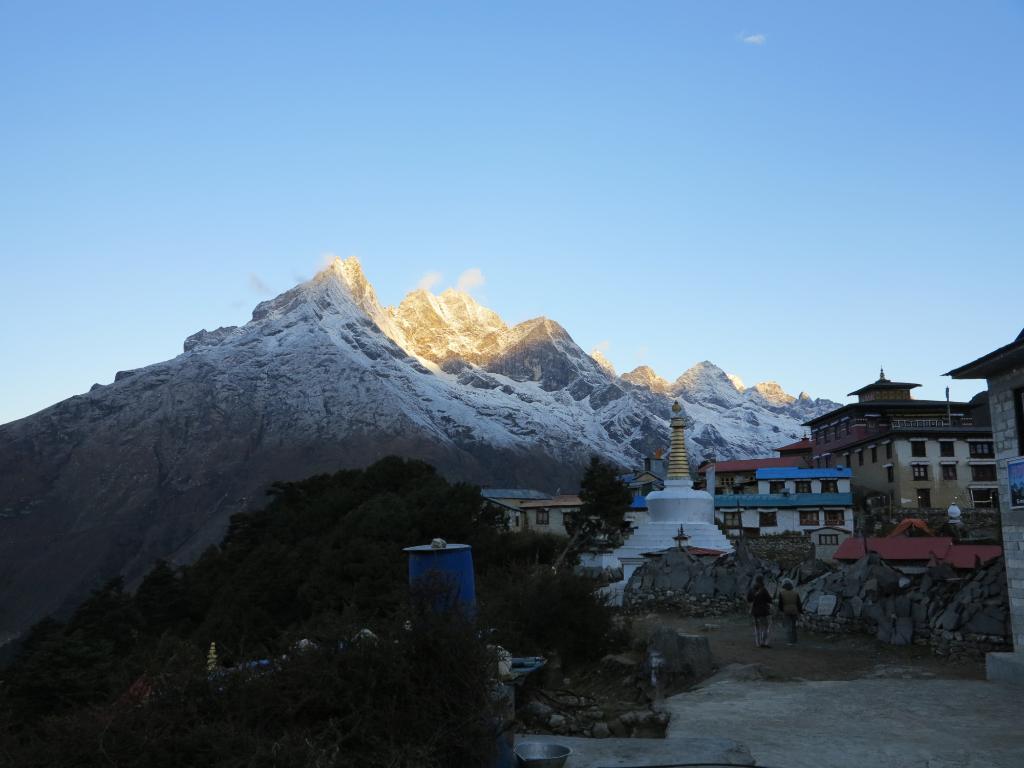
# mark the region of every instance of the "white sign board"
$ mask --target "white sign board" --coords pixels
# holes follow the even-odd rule
[[[835,609],[837,603],[837,599],[836,595],[830,594],[820,595],[817,607],[817,614],[820,616],[831,616]]]

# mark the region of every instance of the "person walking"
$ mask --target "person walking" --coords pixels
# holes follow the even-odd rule
[[[755,642],[758,647],[769,648],[772,597],[765,586],[764,577],[760,575],[756,577],[754,585],[748,593],[747,600],[750,605],[750,611],[753,621]]]
[[[792,582],[787,578],[784,582],[778,598],[778,607],[783,619],[786,628],[787,644],[792,645],[797,642],[797,620],[802,611],[802,604],[799,594],[794,590]]]

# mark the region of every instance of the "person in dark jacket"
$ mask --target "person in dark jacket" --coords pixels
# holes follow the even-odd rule
[[[802,611],[802,603],[799,595],[794,589],[791,581],[785,580],[778,598],[778,607],[785,624],[788,644],[793,646],[797,641],[797,620]]]
[[[765,585],[764,577],[759,575],[756,579],[754,585],[748,593],[747,601],[750,605],[750,612],[753,620],[755,641],[758,647],[770,647],[769,640],[771,621],[771,608],[772,598]]]

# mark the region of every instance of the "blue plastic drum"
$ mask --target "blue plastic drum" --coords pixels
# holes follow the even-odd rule
[[[409,554],[408,569],[410,587],[444,591],[434,601],[435,606],[443,610],[457,606],[468,615],[475,613],[475,580],[471,546],[463,544],[449,544],[443,548],[434,548],[429,545],[414,546],[403,549]]]

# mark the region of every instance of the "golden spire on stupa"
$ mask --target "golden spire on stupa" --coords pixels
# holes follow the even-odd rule
[[[673,404],[672,409],[673,415],[670,420],[671,430],[670,456],[667,480],[689,480],[690,476],[688,458],[685,443],[684,424],[682,416],[682,409],[677,399]]]

